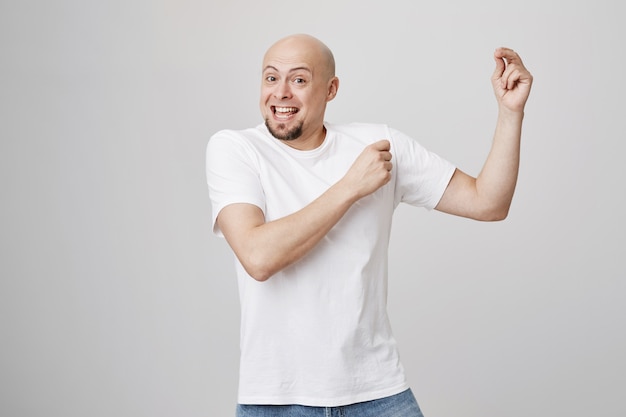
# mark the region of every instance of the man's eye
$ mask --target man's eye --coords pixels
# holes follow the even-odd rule
[[[295,80],[294,78],[294,83],[298,84],[302,84],[306,82],[303,78],[296,78]]]
[[[272,82],[276,81],[276,77],[272,76],[267,76],[266,79],[266,81],[271,82]]]

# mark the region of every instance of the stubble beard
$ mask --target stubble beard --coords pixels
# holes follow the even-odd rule
[[[285,124],[279,123],[275,130],[271,125],[269,119],[265,119],[265,124],[270,133],[277,139],[287,141],[294,140],[298,138],[302,135],[303,127],[303,122],[300,122],[295,126],[287,131]]]

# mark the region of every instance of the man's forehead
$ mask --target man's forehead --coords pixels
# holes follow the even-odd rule
[[[264,56],[263,67],[271,65],[277,68],[283,69],[288,68],[307,68],[311,71],[316,67],[323,63],[324,58],[317,49],[301,43],[299,45],[294,42],[292,43],[285,43],[276,45],[268,50]]]

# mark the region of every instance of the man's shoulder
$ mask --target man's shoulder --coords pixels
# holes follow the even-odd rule
[[[265,136],[263,129],[263,125],[257,125],[259,126],[243,129],[223,129],[216,132],[211,136],[210,140],[212,140],[220,138],[236,140],[238,139],[241,140],[251,139]]]
[[[255,127],[240,130],[232,129],[223,129],[216,132],[208,139],[207,150],[219,151],[223,152],[229,149],[234,151],[236,149],[251,151],[268,142],[268,140],[263,124]]]

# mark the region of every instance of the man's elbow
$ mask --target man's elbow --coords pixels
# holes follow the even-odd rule
[[[479,219],[480,220],[486,222],[497,222],[505,220],[508,216],[508,213],[503,213],[505,214],[495,214]]]
[[[488,222],[493,222],[502,221],[507,218],[509,213],[510,205],[506,205],[504,206],[493,207],[483,210],[478,217],[477,215],[477,220]]]
[[[264,271],[246,270],[248,273],[248,275],[258,282],[263,282],[268,280],[273,274]]]
[[[267,262],[262,260],[256,261],[251,259],[241,262],[243,267],[249,276],[255,280],[261,282],[267,281],[275,272],[270,267]]]

